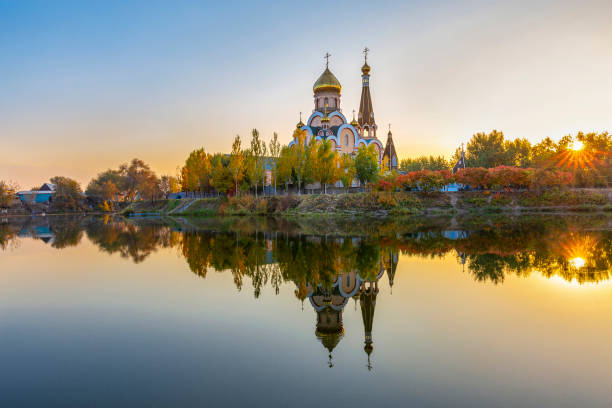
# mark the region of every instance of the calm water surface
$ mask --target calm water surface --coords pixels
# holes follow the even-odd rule
[[[0,406],[380,406],[611,406],[610,371],[612,364],[612,221],[605,217],[578,216],[471,220],[341,221],[219,220],[91,218],[39,218],[2,220],[0,231]]]

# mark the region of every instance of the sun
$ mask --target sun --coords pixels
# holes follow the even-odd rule
[[[571,148],[573,151],[579,151],[583,149],[584,147],[584,146],[583,142],[579,141],[575,141],[572,145]]]
[[[569,260],[570,265],[575,268],[578,269],[582,268],[586,263],[585,259],[581,257],[576,257]]]

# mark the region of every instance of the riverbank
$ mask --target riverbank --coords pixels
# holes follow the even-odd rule
[[[449,192],[445,193],[399,192],[376,192],[328,195],[314,195],[267,197],[256,198],[252,196],[167,200],[134,202],[126,207],[122,213],[127,215],[138,214],[150,214],[170,216],[226,216],[259,215],[310,216],[324,215],[371,216],[381,217],[401,215],[423,215],[481,213],[543,213],[600,212],[612,212],[612,189],[577,189],[569,190],[536,192],[532,191],[518,192]]]

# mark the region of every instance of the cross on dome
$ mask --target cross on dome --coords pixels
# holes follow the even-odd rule
[[[367,64],[367,55],[370,50],[367,46],[366,46],[363,51],[365,57],[365,61]]]
[[[324,57],[326,60],[326,68],[328,68],[329,58],[331,55],[331,53],[330,55],[327,51]]]

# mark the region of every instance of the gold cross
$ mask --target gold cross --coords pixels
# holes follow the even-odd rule
[[[326,60],[326,68],[328,68],[329,58],[331,55],[327,52],[324,57]]]
[[[366,46],[363,51],[365,56],[365,61],[367,64],[367,55],[370,50],[367,46]]]

